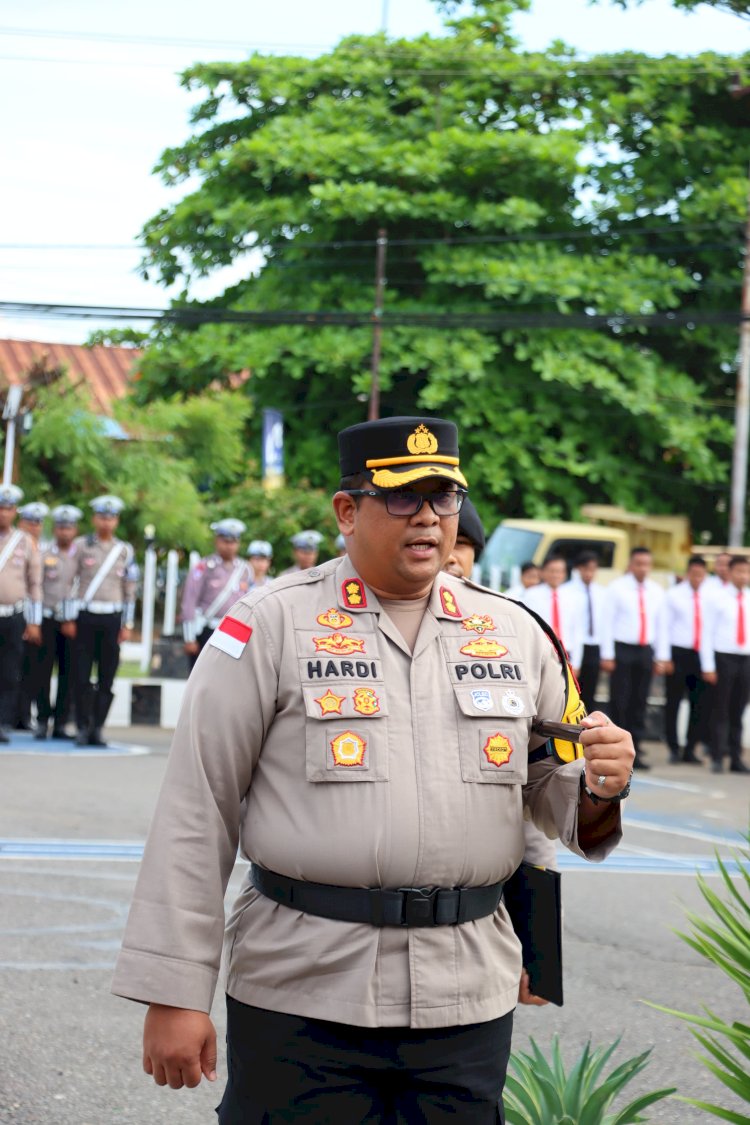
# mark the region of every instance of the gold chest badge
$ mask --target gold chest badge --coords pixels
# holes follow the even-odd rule
[[[366,741],[354,732],[347,730],[333,738],[330,743],[335,767],[354,767],[363,765],[366,751]]]
[[[324,695],[315,699],[314,702],[318,704],[321,710],[321,715],[338,714],[342,714],[341,708],[346,696],[340,697],[336,695],[329,689]]]
[[[373,715],[380,711],[380,705],[378,697],[373,689],[366,687],[354,689],[353,700],[353,707],[355,711],[363,715]]]
[[[329,636],[323,637],[313,637],[316,651],[322,651],[336,655],[348,655],[356,652],[365,653],[365,641],[360,638],[349,637],[337,632]]]
[[[493,619],[487,615],[479,615],[475,613],[468,617],[463,619],[462,626],[464,630],[481,634],[494,629],[495,627]]]
[[[508,763],[513,753],[513,749],[508,738],[500,733],[489,736],[483,748],[483,751],[489,763],[497,767],[500,767]]]
[[[338,630],[350,627],[353,623],[353,618],[342,612],[338,608],[334,607],[317,616],[316,621],[319,625]]]
[[[488,638],[475,638],[459,649],[460,653],[466,655],[482,658],[501,658],[508,655],[509,650],[498,641]]]

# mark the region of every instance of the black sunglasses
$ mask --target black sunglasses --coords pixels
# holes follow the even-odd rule
[[[388,514],[398,517],[412,516],[420,511],[426,500],[435,514],[441,517],[448,517],[458,515],[467,494],[464,490],[441,491],[424,494],[420,492],[400,490],[388,491],[380,491],[360,489],[346,489],[346,494],[354,496],[367,496],[384,500]]]

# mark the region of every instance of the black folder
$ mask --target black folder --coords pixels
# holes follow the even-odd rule
[[[503,900],[523,950],[523,963],[528,973],[531,992],[560,1006],[563,1004],[562,967],[561,883],[559,872],[522,863],[504,886]]]

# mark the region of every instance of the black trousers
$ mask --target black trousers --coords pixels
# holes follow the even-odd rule
[[[358,1125],[361,1121],[394,1125],[458,1123],[462,1125],[496,1125],[504,1120],[501,1098],[510,1050],[513,1013],[485,1023],[418,1031],[404,1027],[364,1028],[273,1012],[245,1005],[227,996],[227,1087],[217,1112],[220,1125],[277,1125],[282,1122],[306,1121],[313,1125]]]
[[[709,730],[711,695],[708,685],[702,678],[699,654],[691,649],[676,646],[672,646],[672,658],[674,673],[666,678],[665,735],[667,743],[673,754],[679,753],[677,729],[677,719],[679,706],[686,693],[690,704],[689,720],[686,741],[686,752],[692,753],[697,743],[709,744]]]
[[[212,635],[214,631],[210,626],[205,626],[196,639],[199,646],[199,652],[188,657],[190,672],[192,670],[200,654]]]
[[[120,655],[119,633],[121,626],[121,613],[95,614],[82,610],[78,616],[74,663],[76,712],[76,721],[80,730],[102,727],[112,696],[112,687],[119,663]],[[91,686],[91,676],[94,663],[97,667],[97,681],[95,698]]]
[[[23,635],[26,623],[23,613],[18,613],[8,617],[0,617],[0,727],[11,727],[16,723],[20,681],[23,658]]]
[[[36,698],[38,687],[38,658],[39,646],[23,640],[20,679],[17,696],[17,705],[16,724],[27,728],[31,726],[31,701]]]
[[[579,678],[580,694],[588,712],[595,710],[595,699],[600,671],[600,649],[598,645],[584,645]]]
[[[610,676],[610,702],[609,715],[613,722],[632,733],[636,754],[640,754],[640,744],[645,736],[647,703],[653,668],[653,651],[650,645],[638,645],[615,642],[615,669]]]
[[[54,730],[61,730],[68,721],[73,695],[73,660],[74,642],[62,633],[61,628],[62,623],[50,618],[44,618],[42,622],[42,643],[37,652],[37,682],[36,687],[37,719],[40,724],[46,724],[53,713],[51,701],[51,679],[54,666],[57,665],[57,689],[54,710]]]
[[[724,756],[729,755],[732,764],[740,763],[742,751],[742,720],[744,711],[750,697],[750,656],[721,653],[716,652],[717,683],[714,690],[713,733],[711,740],[711,753],[714,761],[721,762]]]

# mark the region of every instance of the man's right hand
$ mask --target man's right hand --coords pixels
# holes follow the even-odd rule
[[[192,656],[197,655],[199,651],[199,646],[197,641],[191,642],[184,642],[184,650],[187,655]]]
[[[601,659],[600,662],[600,667],[603,672],[610,673],[614,672],[615,668],[615,659]]]
[[[145,1019],[143,1041],[143,1067],[146,1073],[152,1075],[157,1085],[178,1089],[184,1086],[192,1088],[199,1085],[203,1073],[210,1082],[216,1081],[217,1042],[215,1028],[208,1014],[195,1010],[178,1008],[151,1003]]]

